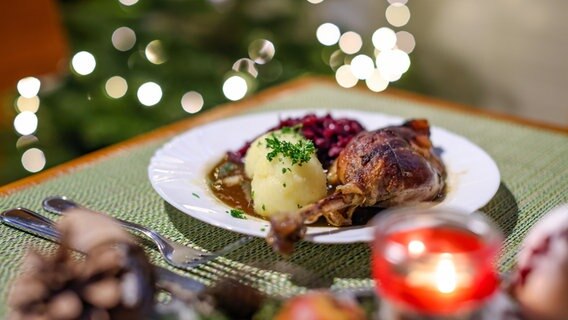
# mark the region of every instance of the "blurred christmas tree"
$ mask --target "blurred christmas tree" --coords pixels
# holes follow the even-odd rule
[[[5,163],[15,169],[0,171],[0,182],[6,182],[29,174],[20,164],[21,152],[33,147],[41,148],[46,158],[46,168],[80,155],[117,142],[227,101],[227,97],[234,100],[268,86],[296,77],[305,72],[328,73],[332,72],[321,60],[321,47],[314,39],[314,31],[304,32],[302,13],[309,4],[302,1],[223,0],[195,1],[164,0],[158,1],[134,0],[92,1],[63,1],[60,6],[71,51],[71,64],[64,66],[68,75],[54,79],[42,79],[41,106],[37,112],[38,127],[33,136],[18,139],[12,130],[2,133],[2,147],[7,155]],[[223,92],[222,85],[227,78],[236,75],[246,80],[245,92]],[[18,155],[12,151],[18,142],[21,151]]]
[[[410,18],[409,10],[401,0],[389,0],[383,3],[387,13],[380,19],[369,19],[369,27],[375,31],[362,37],[358,32],[342,29],[333,23],[318,21],[311,15],[322,0],[280,0],[276,1],[256,0],[106,0],[61,1],[60,8],[70,47],[70,60],[61,66],[63,76],[41,78],[41,89],[37,97],[40,81],[34,78],[23,79],[25,89],[11,98],[18,111],[8,110],[0,120],[8,119],[0,128],[0,163],[10,170],[0,170],[0,184],[13,180],[199,112],[230,100],[239,100],[264,88],[299,76],[304,73],[333,74],[341,87],[354,87],[361,79],[371,91],[382,91],[391,83],[400,79],[399,87],[419,87],[419,81],[409,72],[410,62],[409,54],[415,46],[413,35],[403,30],[398,32],[384,25],[388,22],[394,28],[404,27]],[[344,3],[342,7],[335,7],[335,13],[350,8],[350,3]]]

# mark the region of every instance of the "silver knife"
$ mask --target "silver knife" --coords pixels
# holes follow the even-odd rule
[[[15,208],[3,212],[0,216],[3,223],[9,226],[57,243],[59,243],[60,235],[56,229],[54,221],[51,220],[31,210],[24,208]],[[167,285],[176,285],[187,291],[198,293],[205,289],[205,285],[197,280],[182,276],[169,270],[159,266],[153,265],[158,281],[158,285],[162,284]]]

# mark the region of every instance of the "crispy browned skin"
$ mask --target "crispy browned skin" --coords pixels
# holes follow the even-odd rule
[[[439,196],[444,187],[445,169],[440,159],[433,153],[432,146],[429,136],[429,126],[427,120],[412,120],[400,126],[385,128],[370,132],[362,132],[350,142],[337,159],[337,175],[341,185],[337,188],[344,193],[348,189],[350,193],[355,193],[361,197],[359,205],[389,207],[397,205],[432,200]]]
[[[330,180],[338,185],[335,192],[329,196],[293,214],[285,214],[272,218],[272,228],[267,241],[279,251],[290,251],[293,247],[290,242],[299,240],[305,231],[304,223],[312,223],[323,215],[330,224],[338,226],[350,225],[353,212],[358,206],[375,206],[383,208],[434,200],[443,193],[446,173],[443,163],[433,150],[428,121],[424,119],[406,121],[402,126],[393,126],[371,131],[362,132],[353,139],[340,154],[330,172]]]

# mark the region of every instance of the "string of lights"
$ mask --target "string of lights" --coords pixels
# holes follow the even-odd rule
[[[354,31],[347,31],[342,33],[338,26],[330,22],[325,22],[316,29],[316,39],[324,46],[333,47],[337,45],[338,49],[331,54],[329,61],[330,67],[334,70],[337,83],[344,88],[354,87],[362,79],[371,91],[378,92],[385,90],[389,84],[400,79],[403,74],[408,71],[411,62],[409,55],[414,49],[416,43],[412,34],[403,30],[396,32],[389,27],[379,27],[372,35],[371,41],[375,50],[370,54],[361,52],[364,43],[361,35]],[[407,0],[389,0],[389,5],[386,10],[385,15],[387,22],[394,28],[404,27],[410,20],[410,9],[406,6]],[[325,0],[307,0],[315,5],[321,3]]]
[[[372,35],[373,52],[364,52],[364,40],[359,33],[351,30],[342,31],[338,26],[330,22],[322,23],[315,31],[315,37],[322,46],[335,49],[326,62],[331,68],[339,85],[346,88],[354,87],[359,81],[364,81],[370,90],[377,92],[384,90],[389,84],[398,80],[410,67],[409,55],[413,50],[415,45],[414,36],[405,30],[394,31],[408,24],[410,17],[410,11],[406,5],[406,0],[390,0],[384,16],[391,27],[380,27]],[[106,34],[116,53],[129,55],[127,60],[128,68],[114,68],[106,65],[109,61],[94,50],[79,49],[72,55],[68,70],[73,79],[80,82],[82,78],[88,79],[90,86],[98,81],[106,99],[118,101],[128,96],[134,96],[141,109],[153,109],[165,101],[164,76],[153,77],[151,72],[145,72],[143,77],[133,77],[130,71],[141,56],[146,62],[159,68],[171,59],[171,51],[160,37],[148,38],[147,34],[138,35],[140,28],[124,23]],[[226,100],[237,101],[254,92],[262,82],[271,77],[273,81],[282,74],[282,63],[273,59],[276,53],[274,42],[265,38],[256,36],[248,44],[247,55],[234,61],[218,86]],[[14,129],[20,136],[16,144],[17,148],[24,151],[21,156],[21,163],[24,169],[30,172],[42,171],[46,165],[46,154],[37,146],[38,112],[40,105],[42,80],[34,77],[27,77],[20,80],[17,85],[18,95],[14,102],[18,113],[14,119]],[[207,93],[197,88],[190,88],[184,92],[176,93],[180,108],[186,113],[191,114],[200,112],[206,104]],[[125,8],[139,6],[139,0],[117,0]],[[105,79],[100,79],[101,72],[94,77],[98,68],[104,69]],[[325,0],[306,0],[315,6]],[[270,75],[267,66],[279,72]],[[87,100],[92,100],[92,94],[87,91]],[[108,70],[115,70],[114,74],[109,74]],[[169,92],[167,98],[171,98]]]

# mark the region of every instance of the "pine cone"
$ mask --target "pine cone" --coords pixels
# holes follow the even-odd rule
[[[64,218],[64,222],[59,227],[63,235],[62,245],[54,256],[50,257],[43,256],[34,251],[30,252],[23,264],[32,269],[20,277],[13,285],[10,297],[10,303],[14,310],[13,319],[118,319],[146,319],[152,311],[155,288],[153,270],[142,249],[129,240],[129,236],[122,231],[109,217],[94,213],[77,212]],[[69,247],[78,248],[74,244],[76,239],[81,239],[81,243],[89,245],[80,249],[87,254],[84,260],[78,261],[70,251]],[[87,225],[89,229],[105,228],[105,236],[101,238],[93,232],[83,232]]]

